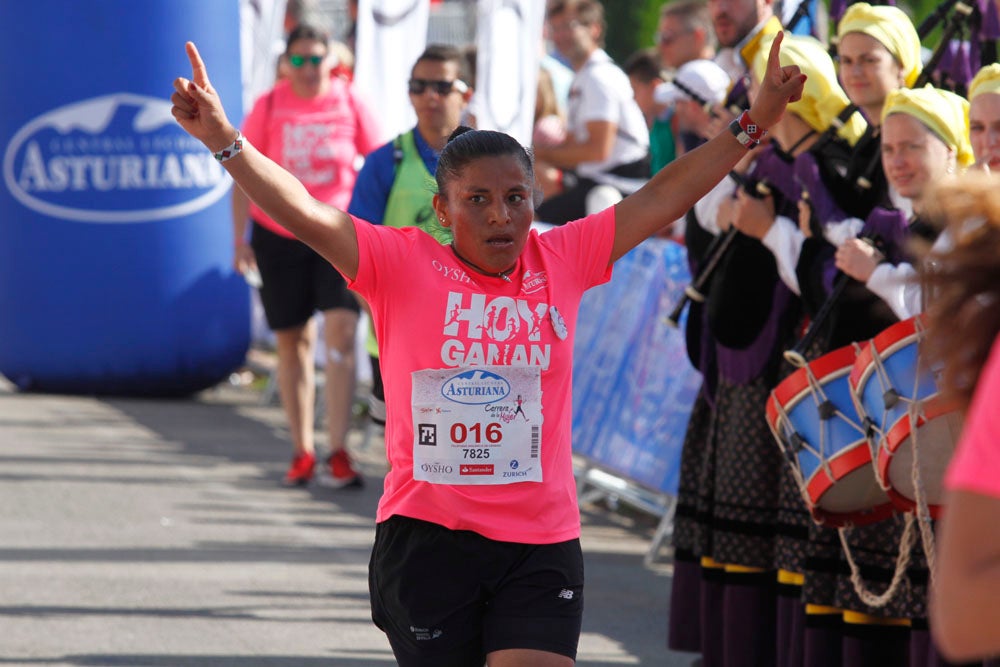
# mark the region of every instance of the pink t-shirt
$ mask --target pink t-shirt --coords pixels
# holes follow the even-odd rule
[[[357,174],[356,165],[358,157],[366,155],[381,144],[375,117],[358,98],[349,83],[337,78],[331,78],[329,92],[321,97],[307,99],[296,96],[288,81],[279,81],[272,91],[260,97],[244,121],[242,132],[255,147],[297,177],[315,198],[343,210],[347,210]],[[251,202],[249,212],[251,217],[272,231],[287,237],[293,236]]]
[[[452,252],[419,229],[371,225],[355,217],[360,257],[358,276],[348,284],[371,304],[374,327],[379,343],[388,414],[386,440],[390,468],[377,514],[377,522],[396,514],[427,521],[457,530],[470,530],[494,540],[540,544],[560,542],[580,537],[580,521],[572,463],[571,432],[573,339],[579,304],[584,290],[611,279],[609,261],[614,238],[614,210],[610,209],[541,234],[533,230],[509,282],[471,272]],[[460,369],[486,365],[541,367],[542,417],[540,460],[544,481],[484,485],[444,484],[414,480],[413,372],[425,369]],[[502,409],[515,410],[521,397],[510,396]]]
[[[946,474],[945,484],[948,489],[968,491],[993,497],[1000,498],[1000,408],[1000,336],[994,343],[988,360],[980,375],[960,439]]]

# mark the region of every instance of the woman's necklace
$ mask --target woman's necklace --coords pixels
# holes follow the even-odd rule
[[[456,257],[464,263],[479,273],[491,277],[497,277],[509,283],[511,282],[509,275],[513,272],[516,267],[516,263],[504,271],[496,272],[487,271],[467,259],[460,254],[453,243],[449,244]]]

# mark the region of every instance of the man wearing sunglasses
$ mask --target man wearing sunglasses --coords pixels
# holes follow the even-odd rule
[[[315,311],[323,312],[323,355],[326,378],[325,399],[330,455],[321,480],[336,486],[359,486],[362,480],[354,469],[344,445],[350,422],[356,367],[354,347],[359,305],[340,274],[325,260],[250,202],[240,189],[233,188],[233,212],[236,270],[245,274],[257,267],[261,280],[260,295],[268,325],[274,331],[277,343],[279,393],[288,423],[293,449],[292,463],[283,480],[290,485],[306,484],[313,476],[316,460],[314,437],[316,327],[313,318]],[[380,136],[372,112],[361,103],[345,80],[331,76],[328,35],[313,26],[301,24],[290,33],[280,67],[284,78],[257,101],[244,121],[242,132],[259,150],[298,177],[313,196],[334,206],[347,207],[356,177],[355,160],[374,148]]]
[[[408,86],[409,98],[417,117],[417,126],[377,149],[367,157],[355,184],[349,209],[350,213],[374,223],[402,227],[415,226],[423,229],[443,243],[451,242],[450,231],[440,225],[433,213],[431,202],[434,189],[433,178],[439,155],[449,136],[459,125],[473,92],[467,83],[466,60],[461,51],[451,46],[433,44],[428,46],[413,65]]]
[[[417,117],[417,125],[368,155],[356,181],[348,212],[369,222],[397,227],[419,227],[442,243],[451,243],[451,230],[440,225],[433,209],[432,200],[436,187],[434,180],[439,155],[451,133],[458,127],[473,93],[468,84],[467,60],[461,51],[451,46],[431,44],[418,58],[412,69],[408,87],[409,97]],[[372,363],[373,383],[369,415],[375,423],[384,424],[385,407],[377,343],[371,329],[366,346]]]
[[[658,29],[655,40],[662,67],[672,72],[687,62],[697,59],[711,59],[715,56],[716,44],[715,36],[706,0],[672,0],[661,7]]]

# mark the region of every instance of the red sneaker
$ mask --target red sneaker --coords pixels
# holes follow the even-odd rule
[[[307,452],[294,457],[289,468],[284,477],[283,483],[288,486],[298,486],[307,484],[313,478],[315,463],[315,455]]]
[[[346,449],[340,449],[333,453],[327,460],[327,469],[320,479],[321,484],[337,488],[343,488],[350,487],[359,488],[363,486],[363,480],[360,474],[354,469]]]

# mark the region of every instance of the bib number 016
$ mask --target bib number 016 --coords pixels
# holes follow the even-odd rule
[[[450,438],[455,445],[466,445],[499,444],[502,440],[502,433],[501,424],[493,422],[484,425],[478,422],[468,425],[459,422],[452,424],[450,430]]]

